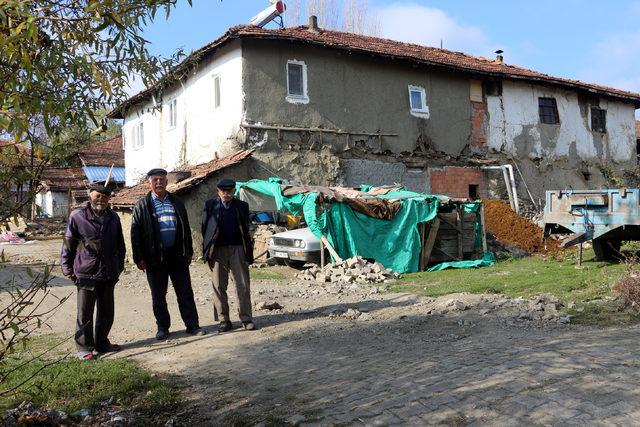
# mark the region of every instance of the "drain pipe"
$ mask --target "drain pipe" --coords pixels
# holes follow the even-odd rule
[[[481,169],[486,170],[502,170],[505,183],[511,207],[515,212],[519,214],[519,202],[516,187],[514,174],[512,165],[506,164],[507,165],[493,166],[482,166]]]

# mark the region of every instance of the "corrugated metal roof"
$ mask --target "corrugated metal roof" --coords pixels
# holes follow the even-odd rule
[[[85,166],[82,168],[89,182],[101,181],[105,181],[109,172],[110,167],[104,166]],[[111,179],[112,182],[125,182],[125,167],[114,167],[112,172]]]

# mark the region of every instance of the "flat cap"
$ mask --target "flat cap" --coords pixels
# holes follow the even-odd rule
[[[167,171],[165,169],[161,168],[153,168],[147,172],[147,177],[150,177],[156,175],[167,175]]]
[[[106,196],[110,196],[112,192],[111,188],[109,186],[105,186],[103,182],[96,182],[91,184],[90,183],[89,190],[91,191],[95,191],[102,194]]]
[[[217,188],[224,189],[234,189],[236,186],[236,182],[232,179],[228,178],[224,178],[217,183]]]

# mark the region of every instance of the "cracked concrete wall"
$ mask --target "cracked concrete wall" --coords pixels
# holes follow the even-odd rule
[[[395,183],[399,183],[405,186],[409,190],[419,192],[430,192],[430,188],[427,172],[422,169],[414,168],[409,168],[401,162],[388,162],[376,160],[360,159],[340,159],[341,171],[340,180],[343,185],[350,186],[359,186],[363,184],[376,185],[387,185]]]
[[[600,98],[585,100],[580,98],[577,92],[517,82],[504,81],[502,96],[487,96],[487,102],[489,119],[487,145],[491,151],[507,153],[523,159],[540,160],[565,160],[572,164],[590,160],[611,161],[618,163],[626,163],[633,160],[635,149],[633,134],[635,109],[633,105]],[[551,97],[556,99],[560,121],[558,125],[541,124],[539,118],[538,97]],[[597,106],[606,110],[606,133],[592,132],[591,127],[591,106]]]
[[[294,45],[286,42],[259,40],[244,40],[242,45],[245,118],[249,123],[306,127],[321,127],[354,131],[397,133],[398,137],[383,137],[382,149],[397,153],[413,151],[419,138],[436,149],[451,155],[458,155],[469,143],[471,131],[470,83],[468,77],[417,67],[410,64],[317,48]],[[303,61],[307,68],[308,103],[287,103],[287,60]],[[430,119],[415,117],[410,113],[408,85],[425,87]],[[325,142],[331,139],[334,146],[346,145],[346,136],[335,137],[324,134]],[[373,149],[378,141],[363,141]]]

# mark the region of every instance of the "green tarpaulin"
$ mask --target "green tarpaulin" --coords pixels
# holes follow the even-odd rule
[[[402,207],[390,220],[373,218],[354,210],[346,203],[334,201],[321,207],[316,202],[319,192],[310,192],[287,196],[283,195],[281,189],[282,180],[273,177],[267,181],[261,180],[254,180],[237,184],[237,191],[246,188],[274,198],[279,211],[287,211],[294,215],[303,214],[308,227],[319,239],[323,234],[341,257],[348,258],[358,255],[376,260],[388,268],[401,273],[418,271],[421,242],[417,224],[434,220],[439,206],[439,197],[446,201],[446,197],[423,194],[393,188],[383,195],[367,196],[383,199],[399,199]],[[481,203],[466,203],[464,207],[465,212],[477,212]],[[480,232],[481,224],[479,219],[476,224],[476,241],[483,239]],[[360,190],[366,192],[376,187],[362,186]]]

